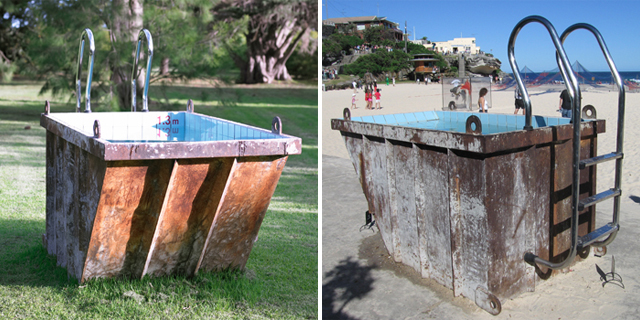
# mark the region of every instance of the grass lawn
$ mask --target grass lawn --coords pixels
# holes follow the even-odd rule
[[[25,82],[0,85],[0,319],[64,318],[68,319],[139,318],[168,319],[182,318],[231,319],[315,319],[318,315],[318,175],[318,131],[317,86],[240,86],[222,87],[178,85],[150,87],[151,110],[185,110],[187,99],[193,98],[196,112],[270,129],[272,116],[281,116],[284,133],[302,138],[303,150],[301,155],[290,156],[276,190],[244,272],[201,273],[192,278],[182,277],[147,278],[135,280],[123,279],[103,279],[89,281],[81,285],[67,277],[66,270],[56,266],[55,257],[48,256],[41,237],[45,230],[45,131],[39,124],[39,116],[43,111],[45,99],[52,100],[52,112],[71,112],[76,108],[66,100],[37,95],[41,84]],[[94,111],[109,111],[109,106],[99,106],[92,101]]]

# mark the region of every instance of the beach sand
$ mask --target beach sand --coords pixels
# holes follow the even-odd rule
[[[420,281],[400,266],[385,269],[361,253],[381,243],[370,232],[357,234],[357,226],[340,221],[355,214],[359,223],[366,209],[366,202],[340,133],[331,129],[330,118],[341,118],[343,109],[350,107],[353,90],[322,91],[322,106],[323,208],[322,220],[323,230],[323,313],[355,318],[409,318],[413,319],[436,318],[458,319],[472,317],[496,319],[470,301],[454,297],[452,292],[431,281]],[[571,267],[567,272],[537,283],[535,292],[526,293],[502,302],[502,312],[497,318],[537,319],[542,318],[567,319],[580,317],[584,319],[619,318],[638,318],[640,314],[640,197],[640,174],[638,170],[640,142],[637,138],[640,133],[640,127],[634,121],[640,117],[640,93],[626,93],[625,131],[621,211],[621,230],[604,257],[595,257],[592,252],[587,259]],[[420,85],[411,82],[382,87],[381,110],[365,110],[364,93],[358,89],[357,98],[358,109],[351,110],[351,116],[387,114],[433,110],[442,110],[442,86],[437,84]],[[606,120],[606,132],[598,136],[598,155],[615,151],[618,104],[618,89],[613,86],[586,86],[582,85],[582,106],[590,104],[597,109],[597,118]],[[370,290],[353,298],[343,292],[339,296],[327,291],[336,287],[335,271],[346,259],[352,259],[359,265],[371,269]],[[562,85],[546,85],[528,89],[531,98],[533,115],[559,116],[558,107]],[[490,113],[514,114],[514,88],[500,90],[493,88]],[[610,269],[612,255],[616,260],[616,271],[623,277],[624,289],[611,284],[603,287],[594,267],[596,263],[607,273]],[[597,190],[602,191],[614,187],[613,162],[598,165]],[[612,204],[610,200],[597,205],[598,227],[611,220]],[[351,188],[345,191],[355,195],[348,201],[327,198],[346,185]],[[409,301],[397,300],[408,290],[420,295]],[[394,303],[402,303],[402,308],[397,308]]]

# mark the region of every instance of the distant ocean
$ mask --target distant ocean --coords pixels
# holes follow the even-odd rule
[[[548,83],[556,81],[563,81],[562,76],[556,71],[551,71],[547,73],[537,73],[533,72],[521,73],[521,76],[526,83]],[[577,78],[580,83],[614,83],[611,72],[592,72],[577,72]],[[619,73],[623,81],[640,80],[640,71],[627,71]],[[513,74],[509,75],[513,78]]]

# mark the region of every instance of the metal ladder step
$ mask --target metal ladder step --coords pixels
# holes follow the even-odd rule
[[[580,200],[578,204],[578,211],[581,211],[595,204],[603,201],[613,197],[621,195],[621,190],[610,189],[609,190],[602,192],[584,199]]]
[[[612,160],[619,159],[623,157],[622,153],[613,152],[611,153],[587,159],[581,160],[579,163],[579,168],[581,169],[601,163]]]
[[[619,229],[619,225],[615,225],[611,223],[599,228],[593,231],[586,235],[579,238],[578,245],[579,249],[583,248],[616,231]]]

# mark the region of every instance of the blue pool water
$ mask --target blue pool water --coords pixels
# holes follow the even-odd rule
[[[352,121],[365,122],[433,130],[465,133],[466,122],[468,117],[472,115],[479,117],[482,125],[482,133],[483,135],[523,130],[525,123],[525,116],[521,115],[510,115],[500,114],[463,112],[441,111],[427,111],[422,112],[356,117],[351,118]],[[566,124],[570,123],[570,118],[532,116],[532,125],[534,128]]]
[[[100,124],[101,138],[113,143],[136,143],[218,141],[235,140],[278,139],[284,137],[268,130],[226,120],[194,113],[182,112],[145,112],[127,113],[123,112],[107,113],[94,113],[59,113],[51,115],[52,119],[65,123],[69,127],[92,137],[94,121],[98,120]],[[268,122],[264,125],[269,126],[272,122]]]

